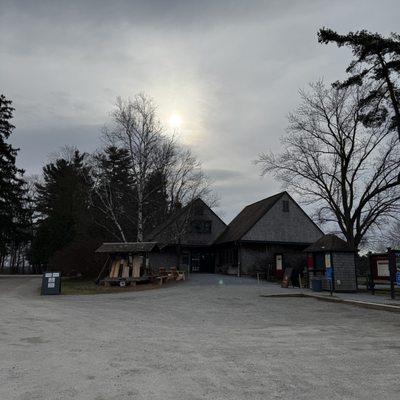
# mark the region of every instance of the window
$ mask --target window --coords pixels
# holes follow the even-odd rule
[[[202,233],[202,221],[199,221],[195,220],[191,222],[191,232],[194,233]]]
[[[283,200],[282,204],[282,208],[283,212],[289,212],[289,201],[285,200]]]
[[[203,225],[203,229],[204,233],[211,233],[211,221],[204,221]]]
[[[212,221],[205,221],[199,220],[195,220],[191,222],[191,233],[206,234],[210,234],[212,230]]]
[[[194,209],[194,215],[198,216],[202,216],[204,214],[204,210],[202,206],[196,206]]]

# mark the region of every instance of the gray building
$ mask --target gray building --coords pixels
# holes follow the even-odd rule
[[[161,251],[150,253],[150,266],[156,269],[162,267],[168,269],[172,267],[176,267],[189,272],[215,272],[215,252],[212,245],[226,228],[226,224],[219,218],[205,202],[200,199],[196,199],[175,213],[146,237],[148,241],[158,242]]]
[[[306,267],[306,256],[303,250],[324,235],[319,228],[287,192],[282,192],[247,206],[237,215],[215,242],[216,256],[215,264],[216,272],[222,273],[244,275],[253,275],[259,272],[274,275],[279,279],[283,277],[283,272],[286,267],[301,268]]]
[[[355,263],[355,251],[349,244],[335,235],[328,233],[304,250],[308,255],[308,266],[310,279],[317,276],[322,278],[322,285],[324,290],[330,290],[330,281],[334,291],[357,291],[357,283]]]

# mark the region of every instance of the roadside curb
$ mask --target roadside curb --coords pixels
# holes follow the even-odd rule
[[[354,300],[343,299],[336,297],[331,297],[318,295],[306,293],[289,293],[285,294],[260,295],[260,297],[272,298],[293,297],[302,297],[313,298],[321,301],[339,303],[351,305],[362,308],[372,309],[376,310],[400,313],[400,306],[385,304],[376,303]]]

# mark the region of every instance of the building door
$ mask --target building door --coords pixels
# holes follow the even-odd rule
[[[196,272],[200,272],[200,253],[192,253],[191,256],[191,264],[190,262],[191,268],[191,272],[196,273]]]
[[[204,250],[205,251],[200,251],[192,252],[191,259],[191,272],[196,273],[214,273],[214,254],[208,251]]]
[[[276,278],[277,278],[281,279],[283,276],[283,255],[281,254],[276,254],[275,257],[275,264]]]

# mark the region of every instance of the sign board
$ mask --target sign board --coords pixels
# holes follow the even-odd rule
[[[332,267],[331,262],[331,255],[330,253],[326,253],[325,256],[325,268],[328,269]]]
[[[325,276],[328,280],[332,280],[333,278],[333,270],[331,260],[331,254],[329,253],[325,253],[325,258],[324,256],[325,262],[324,260],[325,268]]]
[[[398,270],[396,273],[396,282],[397,286],[400,286],[400,273]]]
[[[47,272],[43,275],[42,279],[42,283],[41,294],[44,295],[57,295],[61,293],[61,276],[60,272]]]
[[[276,269],[277,271],[281,271],[283,267],[282,262],[282,256],[281,254],[277,254],[276,257]]]
[[[385,261],[384,259],[380,260],[378,259],[376,263],[377,263],[377,273],[378,277],[390,277],[389,265],[389,261],[386,259]]]

